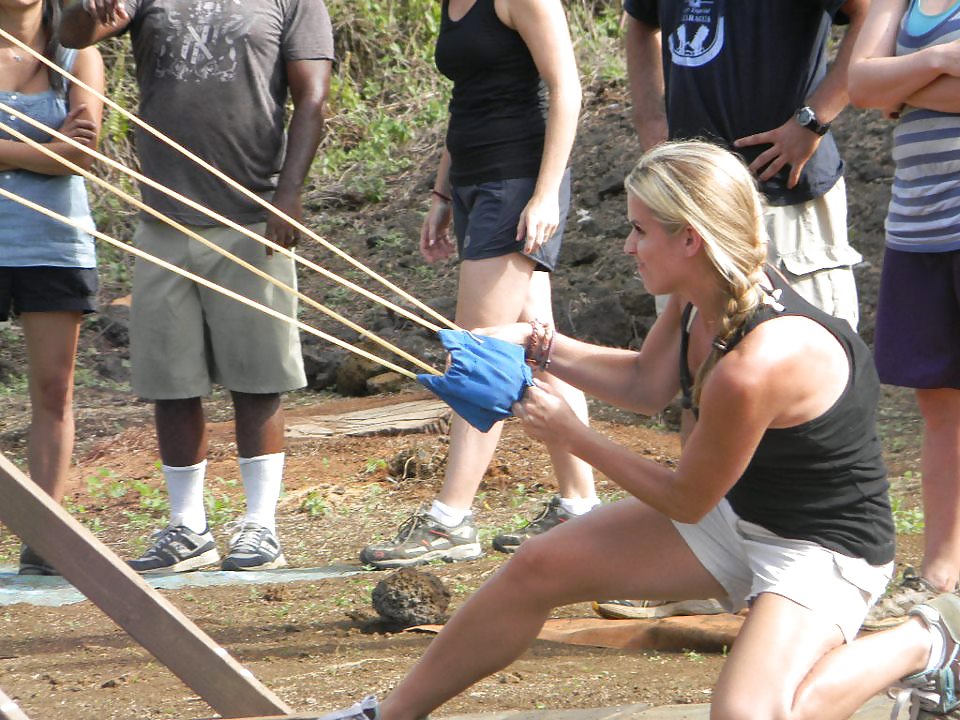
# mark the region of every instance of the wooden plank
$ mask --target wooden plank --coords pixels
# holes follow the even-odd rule
[[[419,432],[442,432],[451,413],[450,407],[441,400],[430,399],[413,401],[333,415],[320,415],[299,417],[288,421],[285,435],[290,438],[304,438],[336,435],[355,436],[386,435]]]
[[[0,521],[61,572],[63,576],[222,716],[228,718],[290,713],[290,708],[165,598],[143,581],[141,577],[31,481],[0,452]]]
[[[0,689],[0,720],[30,720],[28,716],[19,708],[19,706]]]

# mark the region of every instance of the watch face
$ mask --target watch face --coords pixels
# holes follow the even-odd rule
[[[805,125],[810,122],[814,119],[814,115],[812,111],[807,107],[802,107],[797,113],[797,120],[801,125]]]

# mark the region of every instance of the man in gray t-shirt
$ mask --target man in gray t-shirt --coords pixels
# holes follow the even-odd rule
[[[302,219],[301,188],[319,144],[334,52],[331,22],[322,0],[82,0],[66,7],[60,29],[63,44],[80,48],[129,30],[136,64],[141,118],[289,216]],[[216,381],[231,391],[234,404],[237,448],[248,510],[230,539],[230,552],[221,565],[226,570],[266,569],[286,564],[276,534],[275,511],[282,481],[284,418],[279,393],[305,385],[297,328],[211,291],[139,258],[135,266],[131,318],[131,351],[134,393],[155,402],[155,421],[164,475],[170,495],[170,521],[143,556],[129,563],[138,572],[191,570],[221,560],[208,526],[202,497],[207,448],[202,398]],[[299,239],[294,227],[143,130],[135,137],[143,173],[153,180],[286,248]],[[294,318],[297,298],[151,216],[142,217],[133,239],[139,248]],[[146,204],[289,286],[297,285],[293,260],[145,185],[141,192]],[[286,130],[286,102],[289,95],[295,107]]]

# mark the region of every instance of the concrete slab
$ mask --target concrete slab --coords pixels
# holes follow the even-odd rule
[[[142,577],[148,584],[157,589],[178,589],[190,587],[207,587],[225,585],[260,584],[279,584],[300,581],[312,581],[345,577],[365,572],[361,567],[353,565],[333,565],[317,568],[294,568],[249,572],[226,572],[215,570],[181,573],[146,575]],[[16,568],[4,567],[0,569],[0,606],[24,603],[40,606],[60,606],[84,601],[86,598],[61,576],[20,576],[16,574]]]

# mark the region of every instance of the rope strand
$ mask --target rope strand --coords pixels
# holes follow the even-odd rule
[[[218,246],[194,231],[147,205],[140,200],[72,162],[6,124],[0,120],[0,129],[49,157],[57,160],[75,173],[97,184],[184,234],[234,262],[265,280],[302,300],[306,303],[431,374],[441,374],[429,365],[336,312],[226,250]],[[0,102],[0,111],[8,112],[27,120],[26,116]],[[39,129],[60,135],[61,134],[35,121],[31,121]],[[269,242],[264,238],[260,238],[265,243]]]
[[[342,348],[381,365],[410,379],[416,379],[416,375],[410,371],[342,340],[310,326],[292,317],[236,293],[191,272],[178,267],[151,254],[113,238],[97,230],[91,230],[80,222],[60,214],[0,187],[0,196],[11,200],[53,219],[92,235],[97,238],[111,245],[187,278],[194,282],[290,324]]]
[[[245,196],[339,256],[404,299],[451,329],[460,329],[458,326],[424,303],[400,288],[313,231],[300,222],[282,212],[270,203],[243,186],[193,153],[118,104],[1,28],[0,37],[17,46],[71,82],[91,93],[106,105],[124,116],[165,144],[182,154]]]

